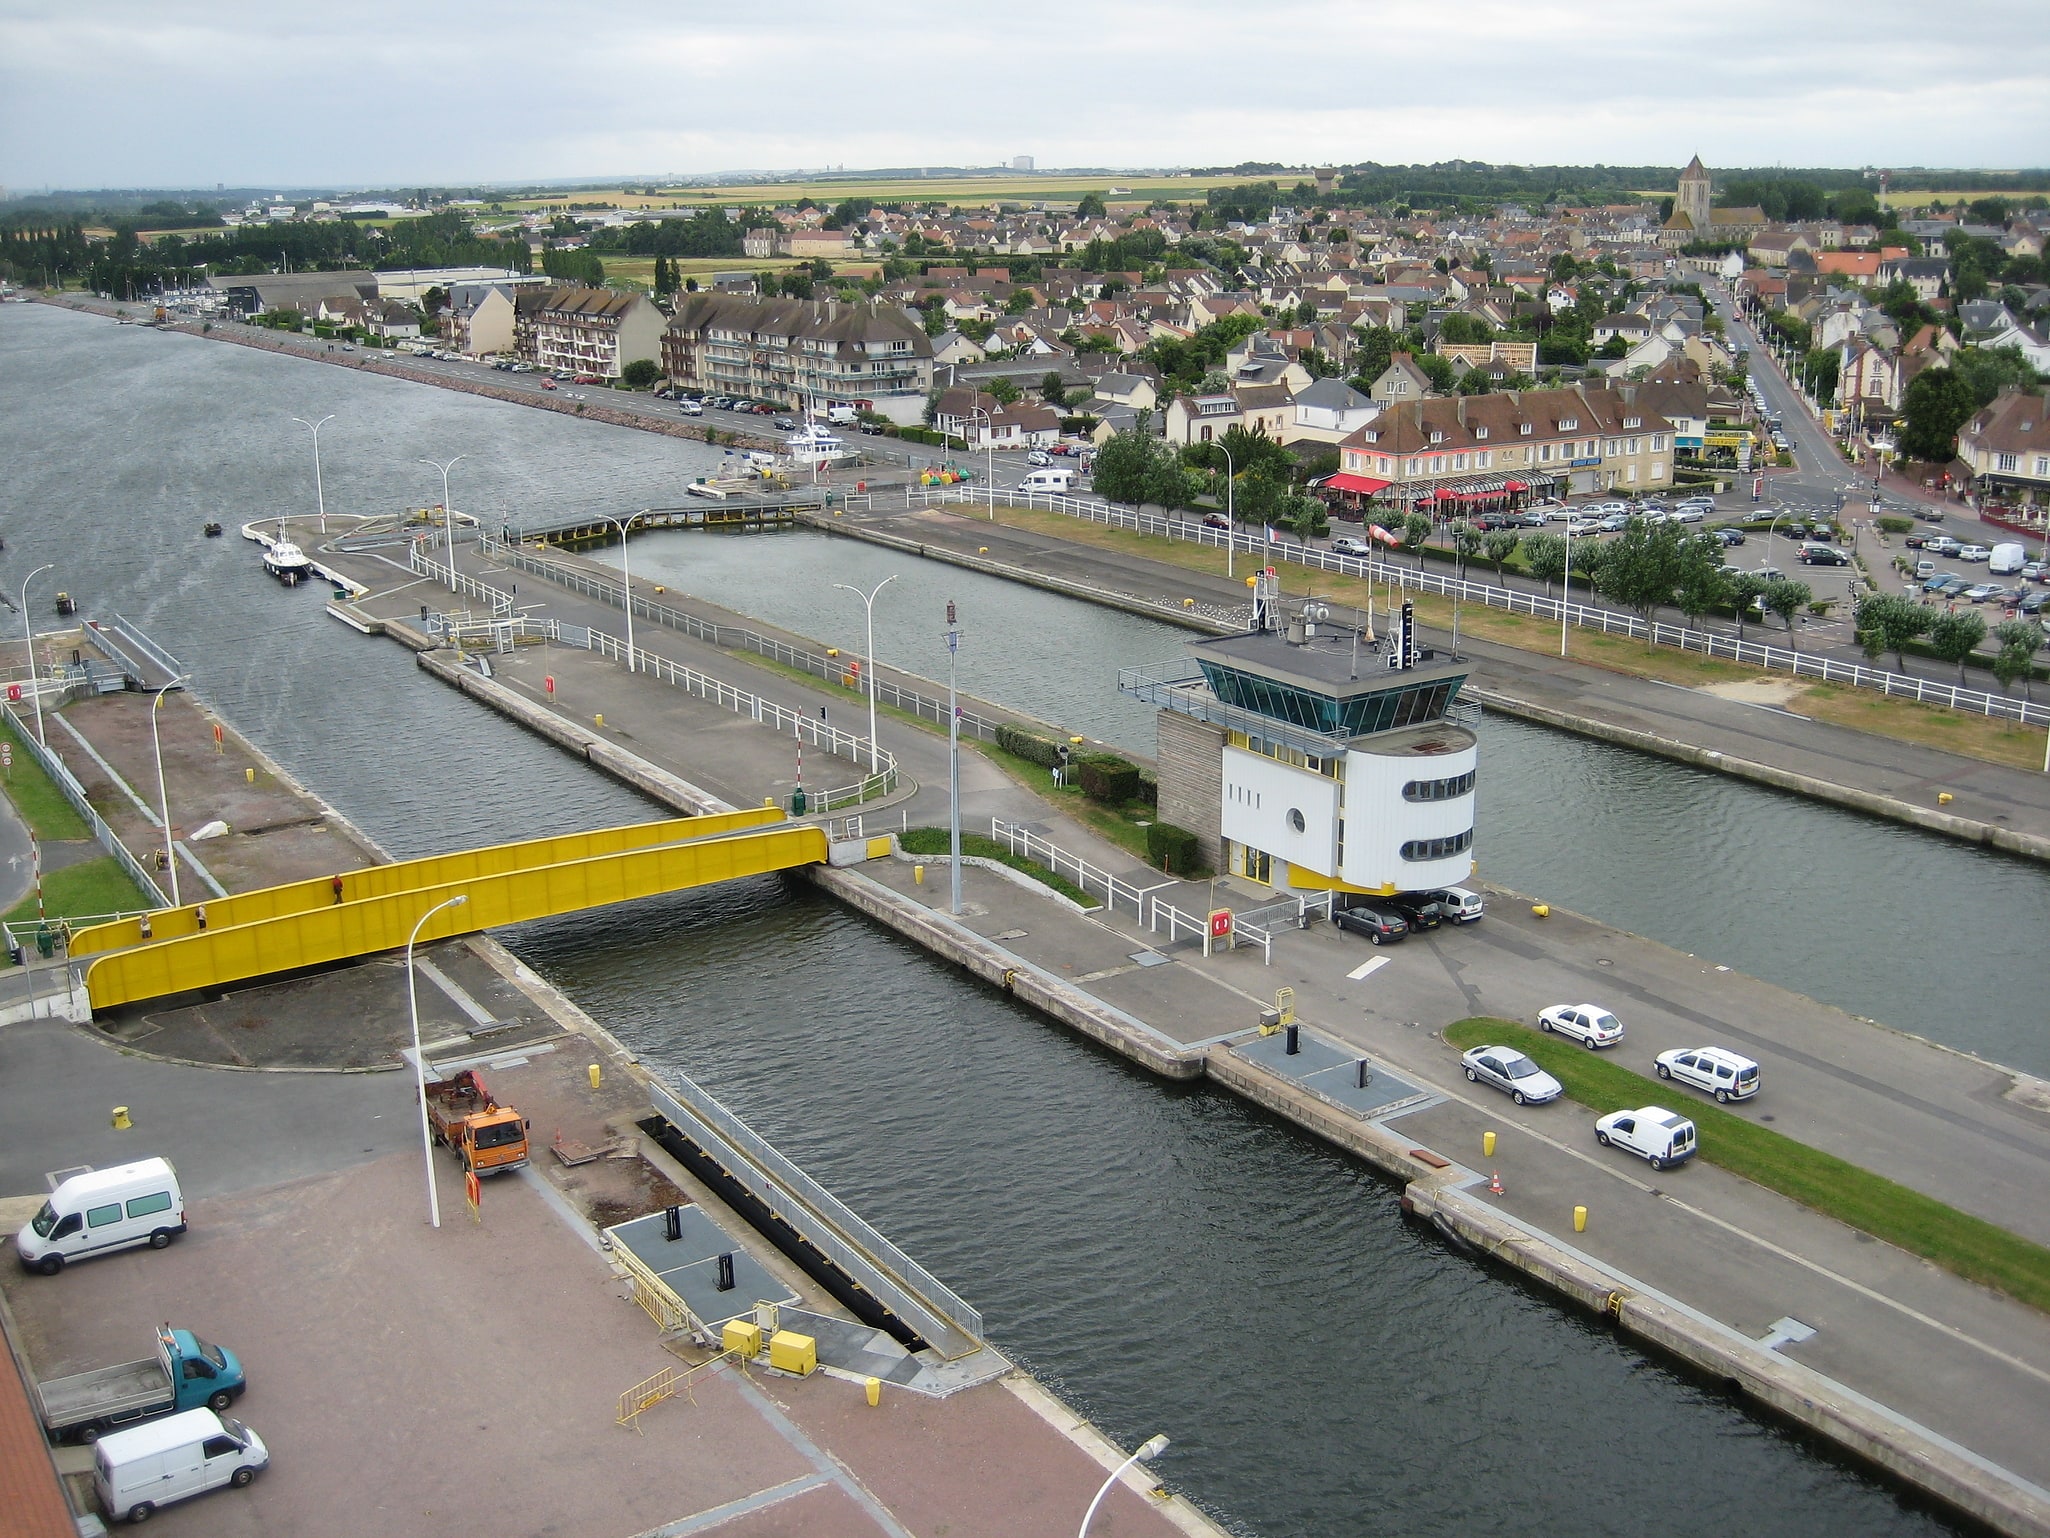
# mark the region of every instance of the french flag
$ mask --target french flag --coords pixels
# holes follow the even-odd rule
[[[1276,541],[1276,534],[1271,524],[1265,525],[1265,540],[1270,544]]]

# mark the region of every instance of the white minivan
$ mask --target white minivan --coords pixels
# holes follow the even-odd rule
[[[1436,890],[1423,895],[1439,904],[1442,914],[1447,920],[1458,923],[1467,923],[1479,920],[1484,913],[1484,902],[1481,895],[1467,888],[1454,886]]]
[[[269,1451],[259,1436],[240,1421],[200,1408],[102,1437],[94,1446],[94,1485],[103,1509],[112,1521],[143,1522],[160,1507],[230,1484],[245,1488],[269,1463]]]
[[[182,1195],[175,1169],[168,1159],[156,1157],[112,1168],[75,1174],[62,1181],[14,1241],[22,1265],[45,1275],[55,1275],[70,1261],[144,1244],[160,1250],[186,1228]]]
[[[1042,468],[1034,470],[1021,481],[1018,489],[1025,492],[1064,493],[1069,492],[1075,472],[1067,468]]]

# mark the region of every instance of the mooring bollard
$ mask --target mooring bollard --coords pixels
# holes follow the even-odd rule
[[[587,1072],[589,1086],[594,1092],[600,1088],[602,1079],[602,1072],[601,1065],[595,1062],[588,1065]]]
[[[1492,1129],[1483,1132],[1483,1149],[1484,1157],[1492,1158],[1495,1153],[1497,1141],[1497,1135]]]
[[[111,1122],[114,1130],[128,1130],[133,1128],[128,1106],[122,1105],[113,1107]]]
[[[1575,1233],[1584,1232],[1587,1226],[1588,1208],[1583,1205],[1576,1205],[1573,1210],[1573,1224]]]

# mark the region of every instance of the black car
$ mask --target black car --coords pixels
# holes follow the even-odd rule
[[[1332,920],[1339,928],[1364,935],[1376,946],[1404,939],[1408,932],[1408,926],[1404,918],[1392,910],[1368,905],[1357,905],[1337,911]]]
[[[1403,894],[1387,899],[1387,906],[1403,917],[1412,933],[1438,928],[1443,921],[1443,910],[1436,900],[1420,894]]]
[[[1845,553],[1830,545],[1810,544],[1800,548],[1798,559],[1804,564],[1817,565],[1846,566],[1850,564],[1849,558]]]
[[[1723,547],[1742,546],[1745,542],[1745,535],[1742,530],[1732,527],[1726,527],[1715,530],[1715,536]]]

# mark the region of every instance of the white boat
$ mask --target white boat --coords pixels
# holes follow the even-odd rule
[[[809,425],[784,439],[785,455],[799,464],[825,465],[846,456],[846,451],[843,439],[814,425]]]
[[[295,543],[281,539],[267,545],[263,557],[263,563],[267,571],[287,585],[295,585],[312,575],[312,562]]]

